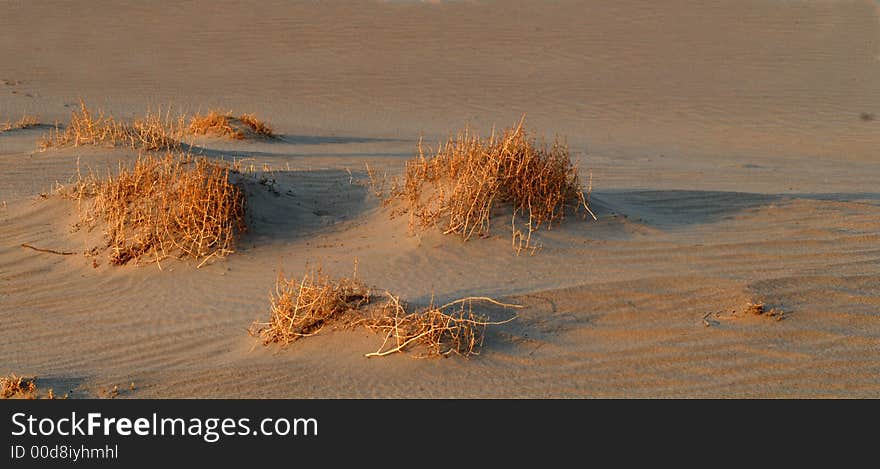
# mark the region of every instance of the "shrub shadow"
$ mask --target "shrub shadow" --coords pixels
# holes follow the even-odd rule
[[[237,175],[232,179],[245,190],[247,197],[247,218],[248,230],[242,238],[243,247],[260,244],[266,241],[291,241],[332,229],[338,224],[353,220],[378,203],[370,197],[368,188],[362,183],[360,175],[341,170],[311,170],[307,171],[271,171]]]

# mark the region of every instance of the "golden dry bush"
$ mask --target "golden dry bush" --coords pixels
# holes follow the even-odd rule
[[[189,133],[199,135],[225,136],[232,139],[242,140],[251,137],[275,137],[273,130],[265,123],[256,118],[255,114],[243,114],[238,117],[234,117],[231,112],[222,113],[213,110],[205,114],[197,114],[191,117],[188,128]]]
[[[14,122],[8,121],[1,125],[0,126],[0,132],[1,132],[19,129],[26,129],[38,126],[40,125],[40,121],[38,117],[33,115],[24,114],[18,121]]]
[[[253,114],[246,113],[239,116],[239,120],[245,125],[249,127],[255,134],[266,137],[274,137],[275,135],[273,129],[269,125],[259,119]]]
[[[245,196],[240,187],[230,182],[229,167],[185,153],[168,152],[163,156],[142,153],[132,167],[120,167],[117,175],[99,179],[91,175],[86,177],[80,176],[67,194],[79,201],[81,221],[93,226],[99,222],[105,225],[111,263],[125,264],[132,260],[158,262],[171,256],[201,259],[200,266],[212,258],[225,256],[233,252],[238,235],[245,230]]]
[[[270,315],[268,323],[254,323],[249,330],[252,335],[260,337],[264,344],[275,343],[286,345],[304,337],[315,335],[327,324],[334,321],[342,321],[342,316],[359,308],[370,300],[370,290],[354,278],[333,279],[319,269],[313,273],[306,274],[300,279],[293,278],[289,279],[285,278],[282,272],[278,274],[274,293],[270,295]]]
[[[0,399],[60,399],[68,399],[68,394],[59,397],[55,395],[53,389],[50,388],[43,397],[39,397],[36,377],[26,377],[18,376],[13,373],[8,376],[0,377]]]
[[[441,145],[435,155],[425,157],[425,150],[420,140],[417,157],[407,162],[402,180],[395,180],[385,201],[386,205],[399,202],[392,216],[409,213],[411,231],[439,225],[444,234],[456,234],[465,240],[488,235],[492,218],[503,203],[512,207],[512,237],[515,250],[532,247],[531,236],[533,231],[545,226],[549,229],[551,225],[563,219],[566,209],[577,210],[580,206],[592,215],[582,188],[577,169],[571,160],[567,146],[558,140],[552,145],[538,145],[534,139],[529,137],[521,120],[518,125],[484,139],[465,130]],[[521,229],[517,222],[518,216],[527,220]]]
[[[517,308],[521,306],[501,303],[487,297],[472,297],[460,299],[439,307],[433,305],[411,312],[407,312],[407,305],[400,302],[399,298],[386,292],[389,300],[383,307],[362,321],[365,327],[384,336],[383,342],[377,351],[365,355],[369,357],[381,357],[419,347],[423,350],[416,358],[456,355],[467,357],[479,354],[487,326],[504,324],[514,319],[492,323],[487,316],[474,313],[471,306],[474,301],[484,301],[508,308]]]
[[[173,118],[168,112],[163,116],[161,112],[155,113],[148,111],[145,116],[128,123],[116,119],[100,110],[93,112],[80,100],[80,110],[72,112],[69,124],[62,129],[57,127],[48,134],[43,136],[38,144],[43,150],[55,147],[93,145],[114,147],[121,146],[147,150],[179,149],[184,130],[184,116]]]
[[[0,398],[6,399],[13,398],[33,399],[37,396],[36,377],[23,377],[12,374],[8,376],[0,377]]]
[[[439,307],[433,306],[409,312],[409,306],[401,302],[399,298],[387,292],[384,298],[375,298],[369,288],[355,278],[332,278],[319,270],[300,279],[288,279],[281,273],[277,276],[275,290],[270,296],[269,322],[254,322],[249,329],[250,334],[261,339],[264,345],[275,343],[287,345],[301,338],[316,335],[326,326],[351,327],[362,326],[385,337],[377,352],[367,353],[366,357],[385,356],[419,347],[422,351],[417,357],[447,356],[453,354],[467,357],[478,354],[483,342],[485,328],[489,325],[502,324],[507,322],[490,322],[486,316],[475,314],[470,307],[474,301],[484,301],[510,308],[519,308],[484,297],[463,298]]]
[[[202,135],[212,134],[217,135],[230,135],[231,138],[238,138],[238,135],[231,125],[230,121],[231,113],[222,113],[215,111],[211,111],[206,114],[197,114],[191,117],[189,122],[188,131],[193,134]],[[242,133],[239,138],[245,138]]]

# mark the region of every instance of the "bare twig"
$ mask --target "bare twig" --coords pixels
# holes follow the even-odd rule
[[[473,301],[482,301],[491,303],[500,306],[508,308],[523,308],[523,305],[515,304],[511,304],[503,303],[488,297],[466,297],[451,302],[444,305],[439,308],[444,309],[450,306],[466,302]]]
[[[708,327],[711,325],[709,321],[708,322],[708,318],[712,313],[713,312],[708,312],[703,316],[702,320],[705,326]]]
[[[38,248],[26,243],[22,243],[20,247],[31,249],[40,252],[55,254],[60,255],[72,255],[76,252],[59,251],[51,249]]]

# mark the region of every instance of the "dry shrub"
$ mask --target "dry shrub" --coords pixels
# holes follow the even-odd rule
[[[38,388],[36,384],[37,377],[23,377],[12,374],[8,376],[0,377],[0,398],[5,399],[38,399]],[[53,389],[50,388],[42,399],[58,399],[59,397],[55,396]],[[65,394],[59,399],[67,399],[69,395]]]
[[[190,118],[189,125],[186,124],[186,116],[182,115],[171,117],[169,108],[164,115],[161,111],[154,113],[148,110],[146,115],[129,123],[118,120],[100,110],[92,112],[81,99],[79,110],[72,112],[69,124],[62,129],[57,127],[39,140],[40,149],[57,147],[86,145],[123,146],[151,151],[180,149],[183,138],[186,134],[208,134],[225,135],[235,139],[243,139],[251,137],[275,137],[271,127],[257,119],[254,114],[243,114],[237,118],[228,113],[224,114],[214,111],[204,115],[198,114]]]
[[[385,203],[399,201],[403,203],[392,214],[410,213],[410,229],[421,229],[440,224],[444,234],[457,234],[465,240],[488,235],[492,216],[500,204],[508,204],[513,207],[512,226],[513,245],[517,252],[524,248],[534,247],[531,241],[531,233],[545,225],[549,230],[552,224],[563,219],[566,208],[583,207],[592,215],[582,189],[577,169],[571,160],[567,146],[557,140],[553,145],[537,145],[535,139],[529,139],[522,119],[518,125],[488,139],[482,139],[466,130],[441,145],[434,156],[426,157],[420,140],[418,148],[419,156],[407,162],[403,181],[395,180]],[[518,228],[516,221],[518,216],[527,218],[525,230]]]
[[[384,336],[384,341],[376,352],[366,353],[366,357],[385,356],[420,346],[424,351],[417,357],[447,356],[453,354],[464,356],[478,355],[483,342],[485,328],[489,325],[503,324],[509,321],[489,322],[486,316],[475,314],[471,308],[472,301],[484,301],[510,308],[519,308],[484,297],[463,298],[439,307],[432,306],[412,312],[395,296],[386,292],[387,300],[383,303],[375,302],[370,289],[356,279],[334,279],[318,271],[314,274],[305,274],[301,280],[287,279],[281,274],[277,277],[275,292],[270,296],[271,306],[269,323],[254,322],[249,330],[251,335],[260,337],[264,345],[275,343],[287,345],[301,338],[315,335],[329,324],[345,327],[363,326]]]
[[[481,297],[463,298],[439,307],[432,305],[413,312],[407,312],[407,308],[398,298],[386,292],[390,300],[380,309],[378,314],[371,315],[362,323],[371,330],[384,334],[384,341],[377,351],[366,354],[367,357],[384,356],[404,351],[412,347],[421,346],[423,351],[417,358],[454,355],[467,357],[478,354],[483,342],[486,326],[503,324],[510,321],[490,322],[486,316],[474,313],[472,309],[472,301],[487,301],[504,307],[515,308],[520,306],[500,303],[489,298]]]
[[[206,114],[196,114],[190,120],[188,130],[191,134],[223,136],[233,139],[242,140],[250,137],[275,137],[273,130],[265,123],[257,119],[254,114],[243,114],[237,118],[233,116],[231,112],[222,113],[217,111],[211,111]]]
[[[277,275],[275,293],[270,296],[270,318],[268,323],[254,323],[250,329],[251,335],[259,336],[264,344],[275,343],[286,345],[299,339],[317,334],[325,325],[334,320],[340,320],[345,313],[358,309],[370,299],[370,290],[357,280],[349,279],[332,279],[319,270],[312,274],[305,274],[301,280],[285,278],[282,272]]]
[[[258,135],[266,137],[274,137],[275,135],[272,128],[264,122],[259,120],[254,114],[245,113],[239,116],[239,120],[245,125],[249,127],[252,131]]]
[[[16,398],[35,399],[37,394],[36,377],[23,377],[12,374],[8,376],[0,377],[0,398],[7,399],[12,398]]]
[[[40,119],[36,116],[24,114],[19,120],[13,123],[9,121],[5,122],[0,128],[0,132],[2,132],[19,129],[26,129],[38,126],[40,125]]]
[[[194,158],[189,154],[168,152],[165,156],[141,155],[132,168],[120,167],[118,175],[101,180],[90,175],[84,178],[80,175],[70,194],[80,201],[80,214],[83,221],[93,226],[99,219],[105,223],[111,262],[115,264],[124,264],[132,260],[160,261],[172,255],[202,259],[200,266],[213,257],[222,257],[233,252],[238,234],[244,230],[245,195],[243,191],[229,180],[229,168],[203,158]]]
[[[111,146],[125,146],[137,149],[152,150],[174,149],[179,148],[184,128],[184,116],[172,118],[168,112],[163,116],[161,112],[155,113],[147,112],[146,116],[135,120],[130,124],[117,120],[100,110],[95,113],[88,109],[84,102],[80,101],[80,110],[72,112],[70,123],[62,130],[57,127],[47,135],[43,136],[39,143],[40,148],[45,150],[54,147],[92,145]]]
[[[232,127],[230,121],[231,117],[231,113],[222,114],[216,111],[210,111],[207,115],[197,114],[190,119],[188,131],[193,134],[204,135],[208,134],[221,135],[228,135],[232,138],[244,138],[244,134],[239,134]]]

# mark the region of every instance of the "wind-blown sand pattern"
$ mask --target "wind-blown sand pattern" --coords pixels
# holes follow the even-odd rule
[[[880,26],[876,1],[607,2],[377,2],[297,4],[278,0],[253,7],[229,3],[7,2],[0,17],[0,123],[37,115],[42,125],[0,133],[0,375],[39,376],[40,386],[71,397],[95,397],[118,384],[126,397],[880,397],[880,118],[880,86]],[[237,162],[244,170],[248,228],[228,257],[203,265],[189,260],[115,267],[91,252],[102,234],[79,228],[76,204],[53,194],[54,184],[71,182],[79,169],[103,175],[137,159],[138,149],[91,146],[37,150],[37,141],[56,123],[65,124],[81,99],[121,119],[134,119],[150,108],[192,114],[218,109],[256,114],[272,125],[276,138],[243,140],[194,135],[182,144],[195,155]],[[511,252],[509,216],[487,238],[464,241],[430,230],[411,236],[404,218],[392,219],[370,187],[366,172],[398,177],[420,138],[432,146],[467,124],[482,135],[518,121],[524,113],[534,134],[566,139],[583,181],[592,173],[591,207],[599,221],[574,217],[537,234],[542,248],[534,255]],[[328,331],[284,348],[263,346],[245,330],[268,315],[268,295],[279,269],[296,276],[319,264],[334,277],[349,274],[356,257],[361,281],[391,290],[413,305],[480,295],[523,306],[511,322],[488,328],[479,357],[414,360],[406,353],[368,360],[363,352],[378,349],[377,335],[363,329]],[[751,301],[784,311],[783,319],[745,313]],[[491,322],[509,320],[510,310],[480,307]]]

